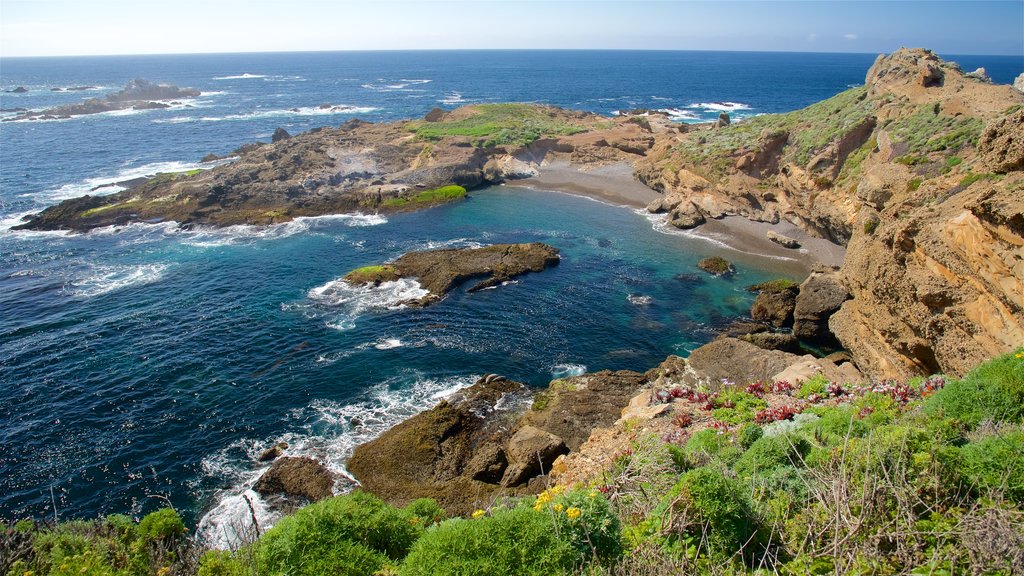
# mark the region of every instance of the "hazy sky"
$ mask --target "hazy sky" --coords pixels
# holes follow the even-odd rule
[[[336,50],[506,48],[668,49],[887,52],[903,46],[927,47],[944,54],[1024,54],[1024,0],[996,1],[874,1],[729,1],[707,2],[659,1],[578,1],[496,0],[455,1],[223,0],[0,0],[0,56]]]

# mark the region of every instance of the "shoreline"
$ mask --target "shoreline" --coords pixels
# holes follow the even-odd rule
[[[651,214],[646,211],[647,204],[663,196],[633,178],[631,166],[623,161],[587,169],[576,168],[567,161],[560,160],[539,166],[537,176],[506,182],[506,185],[520,186],[539,191],[569,194],[621,207],[633,209],[646,217],[658,231],[668,234],[676,234],[709,242],[729,252],[731,259],[748,264],[762,262],[768,259],[774,262],[780,273],[806,276],[818,264],[837,268],[843,264],[846,248],[824,239],[813,237],[792,223],[783,220],[775,224],[753,221],[741,216],[726,216],[720,219],[711,219],[695,228],[687,230],[679,229],[657,220],[660,215]],[[797,249],[789,249],[769,240],[766,234],[771,231],[796,239],[802,246]]]

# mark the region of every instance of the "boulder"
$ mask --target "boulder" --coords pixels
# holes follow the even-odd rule
[[[276,143],[285,140],[290,139],[292,136],[284,129],[278,126],[273,133],[271,139],[272,143]]]
[[[992,83],[991,79],[984,67],[980,67],[972,72],[965,74],[966,77],[975,79],[984,82],[988,83]]]
[[[671,226],[681,229],[690,229],[705,223],[706,219],[698,207],[688,200],[685,200],[676,206],[674,210],[670,213],[668,221]]]
[[[794,286],[776,290],[763,290],[759,292],[751,308],[751,317],[755,320],[767,323],[777,328],[792,325],[798,289]]]
[[[800,247],[800,243],[795,239],[773,231],[767,231],[767,237],[769,240],[786,248],[792,249],[796,249]]]
[[[278,442],[273,446],[261,452],[257,459],[260,462],[266,462],[271,461],[277,458],[288,448],[288,444],[285,442]]]
[[[320,463],[308,457],[283,457],[276,460],[269,470],[261,476],[254,486],[254,490],[264,496],[278,495],[282,494],[289,497],[297,497],[306,499],[310,501],[316,501],[333,495],[334,475]]]
[[[1016,77],[1012,84],[1013,88],[1020,92],[1024,93],[1024,73],[1022,73]]]
[[[446,117],[447,113],[446,111],[438,107],[432,109],[425,115],[424,120],[427,122],[437,122],[441,121]]]
[[[820,345],[835,346],[837,342],[829,329],[829,319],[851,295],[834,271],[814,271],[800,286],[796,299],[794,311],[793,334],[801,340]]]
[[[500,483],[505,486],[517,486],[538,475],[546,474],[557,457],[569,451],[564,441],[559,437],[546,431],[530,425],[522,426],[509,440],[506,451],[507,456],[510,462]]]
[[[717,119],[715,124],[715,128],[721,128],[729,125],[732,122],[728,113],[723,111],[719,115],[718,119]]]
[[[686,361],[688,370],[682,371],[680,379],[683,383],[693,386],[703,385],[715,390],[721,386],[722,379],[728,379],[740,384],[769,379],[799,359],[797,355],[777,350],[767,350],[745,341],[734,338],[720,338],[693,351]]]

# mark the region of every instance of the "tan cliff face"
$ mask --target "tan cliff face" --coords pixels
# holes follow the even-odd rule
[[[841,276],[852,297],[830,321],[831,329],[865,373],[875,378],[900,377],[936,372],[959,374],[981,361],[1024,343],[1024,173],[1024,93],[974,78],[926,50],[906,49],[878,58],[867,74],[865,85],[793,113],[753,118],[724,128],[707,127],[689,132],[672,144],[660,143],[636,165],[636,177],[666,194],[648,210],[668,213],[670,223],[686,228],[727,213],[770,222],[786,219],[808,231],[848,246]]]

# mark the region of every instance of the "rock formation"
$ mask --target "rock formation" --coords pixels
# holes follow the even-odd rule
[[[502,244],[476,248],[457,248],[407,253],[390,264],[360,268],[349,273],[345,278],[349,283],[360,285],[374,285],[403,278],[415,278],[431,294],[404,304],[415,306],[424,306],[439,300],[458,285],[472,278],[483,278],[468,290],[471,292],[496,286],[515,277],[531,272],[539,272],[559,262],[558,250],[541,242],[524,244]]]
[[[314,501],[329,497],[333,494],[334,478],[333,474],[317,461],[306,457],[283,457],[275,460],[270,469],[261,476],[254,486],[254,490],[264,496],[282,495],[287,497],[298,498]]]
[[[4,121],[64,118],[75,116],[130,109],[142,110],[166,108],[170,105],[157,101],[199,97],[200,91],[189,88],[180,88],[176,86],[164,84],[155,84],[143,79],[137,79],[128,83],[123,90],[109,94],[104,98],[93,98],[77,104],[64,105],[37,111],[26,111]],[[84,90],[90,87],[77,87],[68,90]]]

